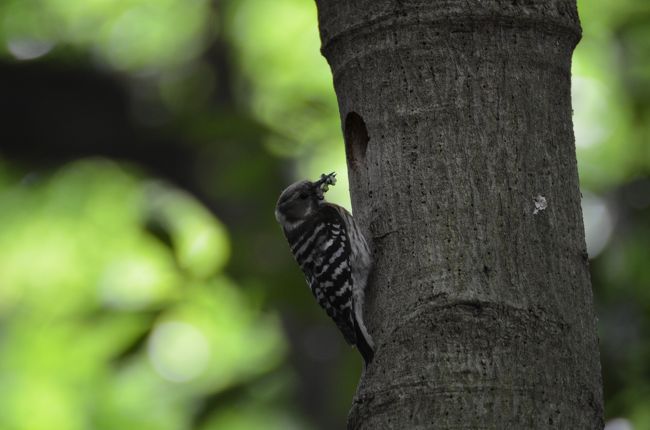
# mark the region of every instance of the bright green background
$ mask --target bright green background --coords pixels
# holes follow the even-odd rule
[[[315,6],[308,0],[248,0],[212,2],[205,0],[4,0],[0,5],[0,68],[26,63],[71,67],[110,76],[128,89],[131,120],[147,136],[171,135],[204,162],[183,166],[194,178],[200,198],[137,163],[92,157],[48,165],[3,156],[0,144],[0,430],[155,429],[309,429],[341,427],[358,377],[359,362],[314,303],[291,259],[271,212],[281,186],[299,177],[317,177],[321,172],[337,170],[340,181],[328,197],[348,207],[346,170],[336,101],[327,64],[320,55]],[[650,429],[650,117],[650,3],[646,0],[579,0],[584,36],[573,57],[574,121],[587,236],[600,329],[607,418],[623,417],[635,429]],[[209,53],[219,51],[217,63]]]

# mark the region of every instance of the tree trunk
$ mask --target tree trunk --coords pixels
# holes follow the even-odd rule
[[[574,0],[440,0],[317,0],[323,53],[331,66],[344,130],[354,214],[366,228],[376,261],[366,308],[366,321],[376,343],[376,358],[363,375],[347,424],[351,429],[602,429],[602,397],[598,346],[582,220],[571,115],[570,82],[571,54],[581,34]]]

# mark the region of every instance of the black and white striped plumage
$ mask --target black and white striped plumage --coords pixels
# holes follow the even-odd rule
[[[367,243],[351,214],[342,207],[323,201],[323,192],[327,190],[327,185],[334,183],[334,174],[322,176],[321,180],[315,182],[305,181],[294,183],[283,191],[277,203],[275,212],[276,218],[281,225],[295,259],[304,273],[308,284],[318,303],[335,322],[348,343],[357,347],[367,364],[371,362],[373,357],[373,342],[366,329],[363,320],[364,295],[368,277],[371,267],[371,256]]]

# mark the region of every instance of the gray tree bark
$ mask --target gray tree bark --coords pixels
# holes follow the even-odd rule
[[[572,52],[581,35],[575,0],[317,0],[323,53],[332,69],[345,138],[353,208],[374,248],[375,265],[365,318],[377,345],[375,360],[364,372],[347,422],[350,429],[601,429],[603,412],[598,344],[581,212],[570,99],[570,68]]]

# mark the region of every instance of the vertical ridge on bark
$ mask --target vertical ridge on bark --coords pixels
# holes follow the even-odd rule
[[[572,52],[581,34],[574,1],[494,0],[317,0],[323,53],[331,66],[344,130],[354,212],[368,231],[374,249],[375,269],[365,318],[377,344],[375,360],[365,373],[350,413],[350,429],[450,428],[519,429],[553,428],[590,430],[602,427],[602,400],[598,346],[584,239],[571,115],[570,66]],[[359,156],[359,119],[366,133],[363,169],[355,165]]]

